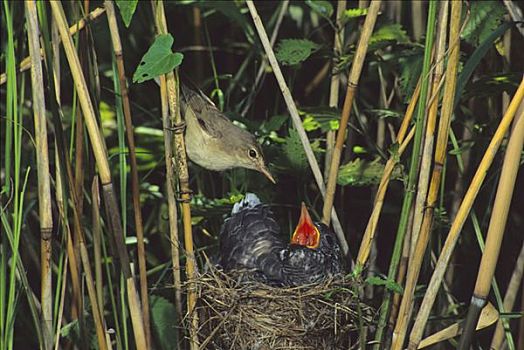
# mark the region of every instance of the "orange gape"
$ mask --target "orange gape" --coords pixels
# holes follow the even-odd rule
[[[318,230],[315,226],[308,212],[304,202],[302,202],[301,215],[297,226],[295,230],[291,239],[291,243],[308,247],[313,249],[318,248],[320,241],[320,234]]]

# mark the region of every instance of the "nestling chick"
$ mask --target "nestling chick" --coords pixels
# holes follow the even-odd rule
[[[181,84],[181,110],[187,125],[185,134],[186,150],[189,158],[198,165],[210,170],[221,171],[232,168],[239,167],[256,170],[265,175],[271,182],[275,183],[274,179],[266,166],[261,148],[254,136],[250,133],[233,124],[223,113],[219,111],[210,99],[203,94],[194,91]]]
[[[340,274],[344,274],[346,270],[341,250],[335,234],[325,224],[313,222],[304,204],[302,204],[301,215],[297,226],[289,243],[284,238],[269,206],[263,204],[255,194],[249,192],[243,200],[235,204],[230,217],[225,220],[219,236],[219,265],[226,271],[247,269],[249,278],[262,282],[282,286],[298,286],[321,282],[326,279]]]

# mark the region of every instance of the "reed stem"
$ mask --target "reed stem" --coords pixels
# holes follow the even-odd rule
[[[353,61],[351,71],[349,75],[346,95],[344,101],[339,129],[337,133],[335,144],[331,157],[330,171],[326,187],[326,194],[324,202],[322,221],[329,226],[336,188],[336,182],[342,154],[342,150],[346,136],[346,132],[352,105],[364,63],[370,38],[372,34],[381,4],[381,0],[373,0],[369,8],[362,30]]]
[[[470,210],[484,180],[488,170],[492,163],[498,149],[514,117],[518,107],[524,97],[524,78],[518,88],[487,149],[480,163],[462,202],[448,234],[445,243],[438,260],[421,305],[410,336],[409,349],[416,349],[421,338],[423,330],[434,302],[448,263],[461,231]],[[419,238],[418,246],[421,242],[423,238]],[[452,4],[452,21],[453,19],[453,3]],[[432,204],[428,198],[428,205]],[[443,152],[445,157],[445,149]]]

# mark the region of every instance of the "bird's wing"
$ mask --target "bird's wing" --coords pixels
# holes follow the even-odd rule
[[[210,136],[216,138],[224,137],[222,130],[224,130],[224,124],[233,124],[223,113],[219,111],[211,100],[201,92],[196,92],[181,84],[183,107],[182,105],[186,118],[188,113],[192,113],[197,120],[202,130]]]
[[[225,221],[220,234],[220,253],[221,259],[220,264],[227,270],[241,268],[254,269],[261,272],[268,278],[272,280],[281,278],[281,263],[279,253],[285,245],[280,237],[280,230],[272,215],[271,211],[266,206],[258,205],[258,206],[240,211]]]
[[[288,249],[282,252],[282,272],[284,280],[286,284],[295,286],[319,282],[326,278],[330,277],[336,273],[337,266],[332,266],[332,260],[326,255],[318,251],[298,245],[290,245]]]

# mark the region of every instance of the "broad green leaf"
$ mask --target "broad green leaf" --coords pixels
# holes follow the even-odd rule
[[[116,0],[116,3],[119,9],[122,18],[126,27],[129,27],[131,21],[137,6],[138,0]]]
[[[169,34],[165,34],[157,37],[149,49],[143,57],[133,76],[133,82],[137,83],[141,83],[172,71],[172,70],[180,65],[184,57],[182,53],[173,53],[171,47],[174,41],[173,37]]]
[[[309,7],[322,16],[326,18],[330,18],[332,15],[334,11],[333,7],[329,1],[323,0],[306,0],[306,3]]]
[[[151,316],[152,326],[159,349],[165,349],[163,350],[173,349],[175,343],[177,345],[176,329],[178,321],[176,319],[176,310],[174,305],[164,298],[156,295],[151,295],[150,298]]]
[[[305,39],[284,39],[279,42],[276,51],[276,57],[278,61],[284,65],[295,65],[304,61],[315,51],[319,48],[319,45],[309,40]]]
[[[461,34],[461,37],[474,46],[478,46],[480,42],[482,42],[503,22],[506,11],[501,1],[476,1],[475,2],[471,2],[470,15]]]
[[[358,158],[341,166],[340,165],[337,181],[338,185],[361,186],[377,185],[380,181],[384,170],[384,165],[379,158],[372,161],[369,161]],[[403,175],[401,166],[395,168],[391,177],[393,179],[402,179]]]

